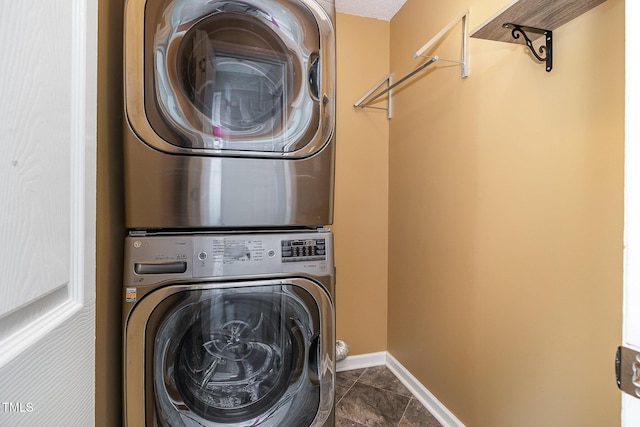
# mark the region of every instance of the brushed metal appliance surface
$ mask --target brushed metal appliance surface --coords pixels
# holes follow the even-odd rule
[[[123,286],[124,386],[124,425],[129,427],[190,426],[334,427],[335,369],[335,274],[332,233],[325,228],[316,231],[188,234],[132,234],[125,240],[125,270]]]
[[[124,138],[126,227],[130,229],[203,229],[309,227],[332,224],[335,144],[335,46],[333,2],[308,0],[216,0],[208,1],[128,0],[125,7],[125,134]]]

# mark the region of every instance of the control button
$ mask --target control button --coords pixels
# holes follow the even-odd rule
[[[268,250],[267,254],[269,258],[274,258],[276,254],[276,251],[272,249]]]
[[[206,252],[203,251],[198,254],[198,259],[201,261],[203,261],[207,259],[208,255]]]

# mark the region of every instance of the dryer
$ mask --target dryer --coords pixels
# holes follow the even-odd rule
[[[204,229],[273,228],[327,225],[332,223],[333,199],[335,103],[335,46],[333,1],[320,0],[127,0],[125,8],[125,171],[126,225],[129,229]]]
[[[331,231],[321,229],[317,231],[278,233],[251,233],[155,235],[147,233],[127,237],[125,246],[124,311],[123,315],[125,376],[124,425],[130,427],[212,427],[216,426],[239,427],[334,427],[334,422],[335,350],[333,241]]]

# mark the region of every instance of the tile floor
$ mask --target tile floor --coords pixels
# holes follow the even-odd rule
[[[441,425],[385,365],[362,369],[339,372],[336,377],[336,427],[441,427]]]

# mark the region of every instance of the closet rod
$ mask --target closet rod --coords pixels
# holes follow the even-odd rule
[[[373,97],[371,92],[367,94],[362,98],[355,103],[354,107],[364,108],[377,99],[387,93],[392,89],[422,70],[439,59],[439,56],[433,56],[426,62],[420,65],[399,80],[388,87],[374,96]],[[377,86],[379,87],[386,79],[385,79]]]

